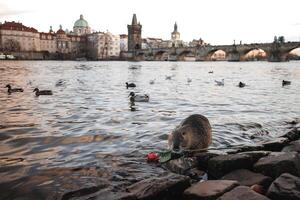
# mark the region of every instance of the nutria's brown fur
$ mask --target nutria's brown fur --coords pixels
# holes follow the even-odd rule
[[[169,141],[169,146],[174,150],[189,150],[204,149],[208,147],[211,143],[212,141],[212,131],[211,126],[207,118],[206,117],[199,114],[193,114],[181,122],[180,125],[175,128],[169,136],[168,143]]]

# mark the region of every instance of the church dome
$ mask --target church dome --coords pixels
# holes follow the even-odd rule
[[[79,19],[74,23],[74,27],[88,27],[88,23],[83,17],[83,15],[80,15],[80,19]]]

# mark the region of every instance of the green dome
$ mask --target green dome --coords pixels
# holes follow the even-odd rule
[[[83,17],[83,15],[80,15],[80,19],[79,19],[74,23],[74,27],[88,27],[88,23]]]

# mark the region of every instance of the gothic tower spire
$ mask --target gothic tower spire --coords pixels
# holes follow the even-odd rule
[[[139,24],[141,23],[137,23],[137,19],[136,14],[133,14],[132,23],[132,24],[127,26],[128,28],[128,51],[131,52],[135,52],[133,51],[141,49],[142,41],[142,35],[141,37],[142,29],[142,25]]]
[[[132,25],[138,25],[137,22],[136,14],[133,14],[132,23]]]

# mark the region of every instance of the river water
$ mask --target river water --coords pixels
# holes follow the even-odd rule
[[[167,136],[180,121],[191,114],[197,113],[205,115],[209,119],[213,129],[213,147],[224,147],[232,145],[254,144],[280,135],[289,128],[288,122],[300,117],[300,62],[271,63],[267,62],[93,62],[51,61],[0,61],[0,199],[49,199],[68,198],[85,195],[105,199],[115,198],[117,193],[125,186],[136,181],[163,173],[162,170],[146,163],[145,156],[148,152],[161,150],[167,148]],[[134,107],[130,107],[128,96],[130,91],[142,94],[150,94],[150,103],[136,103]],[[35,87],[52,90],[54,95],[36,97],[32,91]],[[22,87],[25,92],[8,95],[5,87],[8,83],[15,87]],[[133,89],[126,89],[125,82],[134,82],[138,86]],[[281,83],[283,79],[292,81],[291,85],[282,87]],[[223,79],[225,86],[217,86],[214,81]],[[248,85],[243,88],[236,87],[240,80]],[[154,84],[149,83],[154,79]]]

